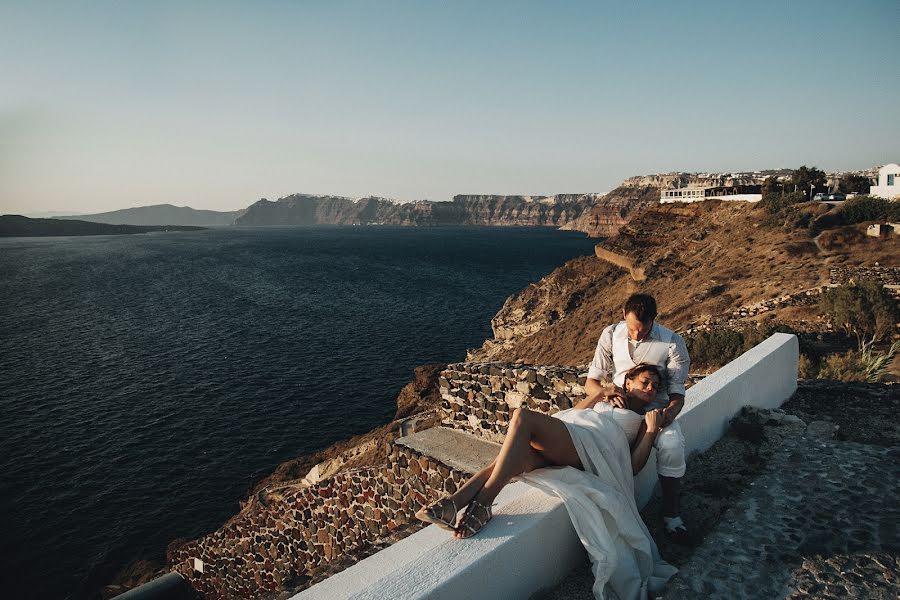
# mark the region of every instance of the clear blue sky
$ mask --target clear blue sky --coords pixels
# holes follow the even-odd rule
[[[206,2],[122,1],[0,2],[0,213],[89,212],[160,203],[229,210],[296,192],[448,201],[456,193],[542,194],[607,191],[627,176],[654,172],[746,170],[814,165],[827,170],[858,169],[900,160],[900,2],[525,2]]]

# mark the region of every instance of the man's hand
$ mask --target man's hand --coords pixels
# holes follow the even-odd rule
[[[627,409],[628,405],[625,396],[625,392],[623,389],[616,386],[610,386],[604,390],[601,396],[601,401],[608,403],[617,408]]]
[[[669,407],[667,407],[660,410],[661,415],[660,426],[664,428],[670,425],[674,420],[677,415],[677,412]]]
[[[665,427],[671,424],[680,412],[684,404],[684,397],[679,394],[671,394],[669,403],[662,411],[662,427]]]

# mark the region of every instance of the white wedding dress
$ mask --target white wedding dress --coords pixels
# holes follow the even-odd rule
[[[598,409],[568,410],[553,415],[565,423],[584,467],[584,471],[571,467],[549,467],[521,475],[520,479],[562,498],[578,535],[589,554],[595,579],[592,593],[599,599],[637,600],[648,598],[648,591],[659,591],[677,570],[662,560],[655,544],[640,516],[635,500],[629,443],[636,436],[642,417],[630,411],[599,405]]]

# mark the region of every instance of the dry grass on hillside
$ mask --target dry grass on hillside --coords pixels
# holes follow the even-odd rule
[[[735,308],[826,284],[830,266],[894,265],[900,255],[900,236],[873,238],[864,235],[865,224],[830,230],[813,239],[805,229],[792,231],[764,224],[766,215],[758,206],[742,203],[706,202],[687,205],[656,205],[645,210],[621,229],[619,235],[603,242],[602,247],[628,256],[646,272],[646,281],[635,282],[626,271],[593,257],[582,257],[569,262],[508,301],[493,322],[496,336],[512,339],[490,341],[470,358],[474,360],[495,360],[536,364],[582,365],[589,362],[599,334],[606,325],[619,319],[622,303],[629,294],[639,290],[653,294],[659,302],[661,323],[678,329]],[[786,309],[796,314],[808,314],[811,310]]]

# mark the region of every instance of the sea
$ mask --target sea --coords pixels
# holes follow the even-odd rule
[[[194,538],[215,530],[237,510],[248,489],[282,462],[365,432],[394,418],[396,396],[419,364],[464,361],[466,351],[491,336],[490,321],[506,299],[573,257],[592,254],[595,241],[582,234],[543,228],[320,227],[229,228],[119,236],[0,239],[0,597],[9,598],[87,599],[135,558],[163,562],[166,545],[176,538]]]

